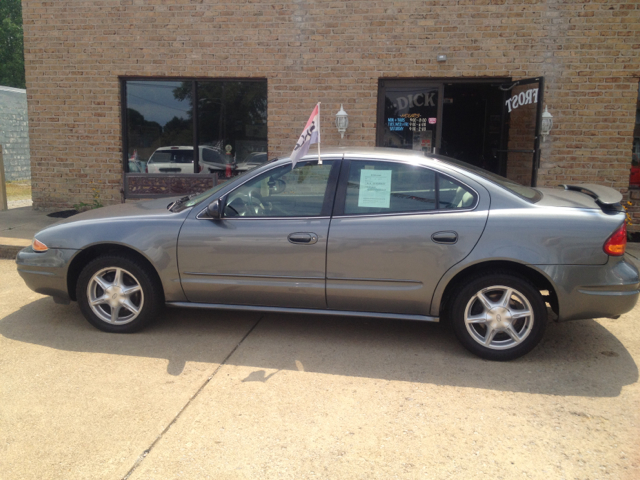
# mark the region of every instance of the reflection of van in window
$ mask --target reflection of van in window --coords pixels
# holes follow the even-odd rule
[[[266,152],[251,152],[241,161],[237,164],[236,168],[236,172],[242,172],[247,171],[267,163],[268,159]]]
[[[148,173],[168,173],[173,174],[200,173],[217,173],[225,170],[227,164],[232,161],[227,161],[226,156],[216,149],[208,146],[199,146],[199,172],[194,172],[193,159],[193,146],[169,146],[159,148],[152,154],[147,163],[147,169]]]

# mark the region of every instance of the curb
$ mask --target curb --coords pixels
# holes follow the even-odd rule
[[[0,259],[15,259],[19,251],[26,247],[23,246],[7,245],[0,245]]]
[[[5,259],[15,259],[19,251],[29,246],[30,244],[29,240],[23,238],[19,238],[5,237],[0,236],[0,258]]]

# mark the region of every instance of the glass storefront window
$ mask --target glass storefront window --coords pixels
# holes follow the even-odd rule
[[[267,145],[267,81],[193,80],[170,81],[166,80],[125,80],[125,147],[126,151],[125,168],[126,173],[180,174],[207,173],[222,177],[238,171],[245,171],[249,161],[262,154],[266,159]]]
[[[438,112],[439,87],[426,85],[418,87],[386,87],[384,101],[384,114],[382,146],[417,150],[432,153],[436,143],[436,139]]]
[[[128,171],[132,173],[144,173],[147,169],[147,163],[157,149],[162,147],[181,146],[190,146],[193,151],[193,125],[191,114],[190,96],[181,98],[175,95],[176,90],[191,90],[191,82],[157,81],[128,81],[126,87],[126,117],[128,148],[127,156],[128,160]],[[157,161],[156,166],[159,172],[162,164]],[[192,173],[194,168],[191,164],[191,171],[186,173]],[[166,168],[170,168],[169,162]]]

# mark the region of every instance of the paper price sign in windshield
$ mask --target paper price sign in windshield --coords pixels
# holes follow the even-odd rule
[[[358,203],[358,207],[381,208],[390,208],[391,179],[392,175],[392,170],[361,170],[359,194]]]

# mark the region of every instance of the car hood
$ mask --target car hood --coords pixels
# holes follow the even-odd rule
[[[139,216],[148,216],[169,215],[173,214],[166,208],[179,197],[164,198],[123,204],[92,209],[78,214],[58,222],[54,225],[58,225],[81,221],[121,218]]]
[[[191,207],[179,212],[172,212],[166,208],[179,197],[173,197],[104,207],[87,211],[56,223],[38,232],[35,237],[50,248],[58,248],[79,249],[95,243],[113,243],[136,246],[149,243],[153,237],[159,238],[167,234],[171,238],[175,239],[181,225],[191,210]]]

